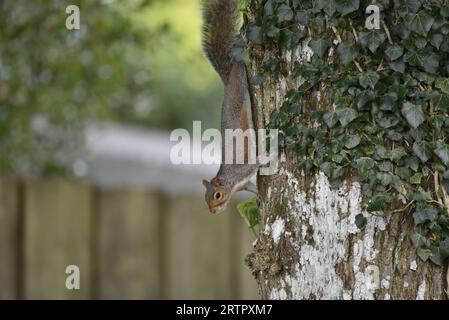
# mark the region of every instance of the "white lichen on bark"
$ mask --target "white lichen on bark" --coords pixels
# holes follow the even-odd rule
[[[290,292],[289,298],[296,299],[308,299],[312,298],[331,299],[351,298],[356,299],[373,299],[374,292],[377,288],[371,285],[373,280],[368,272],[360,268],[361,262],[373,262],[377,254],[373,241],[375,232],[384,230],[389,219],[378,216],[370,216],[362,239],[354,243],[352,248],[354,255],[353,271],[355,276],[355,283],[352,289],[345,289],[343,281],[335,268],[347,257],[348,236],[360,232],[355,223],[355,217],[359,214],[369,215],[361,208],[361,188],[357,182],[347,183],[338,190],[333,190],[324,174],[320,173],[316,175],[315,180],[307,192],[301,190],[299,181],[292,173],[282,168],[279,174],[287,177],[286,191],[282,200],[287,202],[288,219],[302,231],[293,244],[299,254],[300,260],[295,264],[294,269],[280,280],[280,285],[271,291],[271,299],[281,299],[285,297],[284,292]],[[303,227],[307,226],[307,232]]]

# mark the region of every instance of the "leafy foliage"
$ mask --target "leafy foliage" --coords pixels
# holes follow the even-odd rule
[[[247,25],[247,30],[258,29],[257,37],[249,37],[249,46],[264,45],[264,49],[273,51],[275,57],[265,61],[263,73],[260,78],[288,76],[283,59],[282,51],[295,49],[301,39],[314,53],[309,61],[295,62],[291,75],[302,80],[301,85],[288,91],[283,105],[272,113],[270,127],[281,128],[287,152],[295,152],[299,157],[298,168],[305,171],[320,170],[326,174],[333,187],[339,188],[347,175],[356,175],[362,186],[362,192],[368,198],[367,211],[373,213],[380,211],[384,213],[411,210],[416,226],[416,232],[411,239],[420,257],[441,266],[449,254],[449,216],[446,206],[449,202],[449,147],[447,139],[449,131],[449,36],[449,8],[447,1],[437,0],[428,1],[382,0],[376,2],[381,11],[381,29],[369,30],[365,28],[365,8],[370,2],[354,0],[321,0],[317,1],[253,0],[251,10],[257,14]],[[314,96],[323,88],[331,92],[331,97],[318,99]],[[362,229],[366,224],[366,217],[358,216],[355,223]],[[294,18],[284,19],[285,6],[290,6]]]

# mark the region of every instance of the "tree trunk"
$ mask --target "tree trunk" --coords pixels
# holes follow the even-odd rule
[[[360,184],[349,175],[340,189],[333,190],[324,174],[319,172],[298,172],[295,155],[285,154],[286,160],[281,163],[277,174],[270,176],[258,176],[258,186],[260,195],[261,231],[253,253],[248,257],[247,261],[255,276],[263,299],[445,299],[447,284],[446,268],[440,268],[429,262],[421,262],[410,240],[414,227],[412,216],[407,211],[381,216],[366,214]],[[272,111],[281,106],[286,92],[298,85],[297,81],[288,76],[280,79],[267,79],[263,84],[250,88],[256,129],[267,127]],[[268,50],[260,47],[250,50],[252,64],[249,72],[251,78],[261,73],[262,63],[274,54]],[[305,39],[295,50],[283,52],[283,60],[291,72],[294,62],[307,59],[310,50]],[[309,102],[326,105],[326,89],[312,93],[307,99],[314,100]],[[355,224],[355,216],[363,213],[368,219],[364,230],[360,231]]]

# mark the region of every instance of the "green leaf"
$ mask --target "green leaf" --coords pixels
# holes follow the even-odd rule
[[[336,11],[336,5],[335,0],[318,0],[317,3],[318,8],[324,10],[324,11],[327,15],[332,16]]]
[[[441,266],[443,265],[446,258],[449,257],[449,251],[445,242],[441,242],[443,243],[443,245],[437,246],[432,247],[431,251],[432,253],[430,257],[430,260],[439,266]]]
[[[431,193],[428,191],[426,191],[420,187],[419,186],[418,191],[411,193],[411,198],[416,201],[427,201],[432,199]]]
[[[422,173],[415,173],[410,179],[410,183],[417,185],[421,185]]]
[[[355,218],[355,223],[357,227],[361,230],[363,230],[365,227],[367,223],[367,221],[366,217],[363,216],[363,214],[357,214]]]
[[[366,88],[370,87],[374,90],[376,83],[379,81],[380,77],[378,73],[370,70],[371,71],[368,71],[359,75],[359,82],[362,87],[366,89]]]
[[[367,31],[361,32],[360,35],[360,43],[364,49],[365,48],[368,47],[370,51],[374,53],[381,44],[386,40],[386,36],[383,30],[377,29],[370,29]]]
[[[399,15],[402,17],[404,17],[409,14],[413,14],[417,12],[420,8],[421,6],[421,1],[419,0],[395,0],[395,7],[398,11]]]
[[[384,172],[381,172],[377,173],[376,177],[382,185],[386,187],[391,184],[393,180],[392,176],[388,173]]]
[[[341,109],[337,109],[336,112],[338,119],[343,128],[347,126],[347,125],[357,118],[358,115],[357,111],[351,108],[343,108]]]
[[[439,34],[433,34],[431,37],[430,43],[437,49],[439,49],[443,40],[443,35]]]
[[[395,162],[401,159],[405,156],[407,155],[407,153],[403,147],[398,147],[390,151],[389,159]]]
[[[233,47],[231,54],[235,61],[242,62],[246,64],[249,63],[250,60],[248,52],[245,47],[240,47],[234,46],[236,47]]]
[[[368,205],[367,210],[369,213],[381,211],[383,210],[385,202],[386,202],[386,197],[383,195],[378,195],[371,199],[371,200]]]
[[[428,245],[428,241],[424,236],[419,233],[415,233],[411,236],[411,240],[415,248],[420,248],[418,247],[426,246]]]
[[[337,112],[331,111],[327,111],[323,116],[323,118],[328,127],[331,128],[336,125],[338,121],[338,117],[336,113]]]
[[[414,142],[413,146],[412,148],[415,155],[423,162],[427,162],[430,158],[432,154],[432,150],[430,144],[424,141],[419,141],[421,142]]]
[[[247,32],[248,40],[256,44],[261,44],[263,41],[261,29],[261,27],[257,26],[249,26],[247,30],[248,30]]]
[[[361,140],[359,135],[355,134],[354,135],[350,135],[348,139],[345,144],[345,147],[348,149],[352,149],[356,147],[360,144]]]
[[[373,101],[376,97],[376,96],[373,91],[369,90],[364,90],[366,91],[362,91],[357,97],[357,102],[356,104],[358,109],[361,110],[368,102]]]
[[[437,219],[438,215],[438,211],[434,207],[425,205],[427,206],[418,206],[413,214],[413,218],[416,225],[422,224],[427,221],[434,221]]]
[[[419,66],[423,68],[427,72],[432,73],[436,73],[437,69],[439,65],[439,59],[438,55],[434,53],[430,54],[423,49],[419,50],[412,50],[408,52],[404,55],[404,60],[413,66]]]
[[[358,9],[360,5],[360,1],[358,0],[335,0],[337,11],[343,15],[341,16],[344,16],[348,14],[357,10]]]
[[[406,27],[410,30],[423,36],[427,36],[428,33],[431,28],[433,23],[434,23],[434,18],[426,13],[425,11],[420,11],[415,14],[411,14],[406,17]]]
[[[421,247],[420,246],[417,250],[417,254],[424,262],[428,260],[432,253],[430,249],[425,248]]]
[[[260,213],[257,204],[256,198],[255,197],[247,201],[239,203],[237,206],[238,211],[245,221],[249,228],[253,230],[253,232],[257,235],[259,232]]]
[[[444,164],[444,165],[448,166],[449,164],[449,146],[447,145],[439,145],[435,151],[435,154],[439,157]]]
[[[389,66],[392,70],[397,72],[404,73],[405,69],[405,64],[402,60],[402,59],[390,63]]]
[[[432,102],[435,108],[435,109],[446,110],[449,108],[449,94],[438,94],[432,97]]]
[[[353,46],[346,42],[342,42],[338,47],[337,49],[337,53],[339,54],[342,64],[346,65],[354,60],[357,56],[358,55],[356,51]]]
[[[449,95],[449,78],[444,78],[436,80],[435,85],[438,88],[444,93]]]
[[[449,16],[449,5],[447,4],[443,6],[442,6],[440,10],[440,15],[443,17],[448,18]]]
[[[417,129],[425,120],[424,114],[422,110],[421,106],[415,105],[409,102],[405,102],[403,105],[402,109],[402,113],[412,127],[412,128]]]
[[[403,55],[404,51],[402,47],[398,45],[390,45],[385,51],[386,54],[391,61],[393,61],[397,59]]]
[[[361,157],[355,161],[355,167],[359,172],[362,175],[366,175],[373,167],[374,169],[375,164],[374,160],[368,157]]]
[[[278,22],[281,22],[293,20],[294,14],[291,8],[288,6],[284,4],[283,4],[276,10],[277,14]]]
[[[332,44],[331,40],[328,38],[322,38],[318,39],[314,39],[310,41],[309,46],[313,51],[315,53],[321,58],[322,58],[328,49]]]

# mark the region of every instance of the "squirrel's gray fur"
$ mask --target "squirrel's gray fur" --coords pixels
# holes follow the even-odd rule
[[[258,164],[250,164],[247,157],[244,164],[225,164],[225,130],[230,129],[234,130],[238,129],[247,130],[249,126],[244,104],[248,88],[245,64],[235,61],[232,57],[232,48],[236,38],[238,17],[236,0],[202,0],[204,22],[203,27],[203,45],[206,55],[224,83],[224,94],[221,117],[222,151],[222,163],[216,176],[209,182],[203,179],[203,184],[206,188],[205,198],[211,212],[216,213],[223,210],[234,192],[244,189],[256,193],[258,189],[248,180],[257,172]]]

